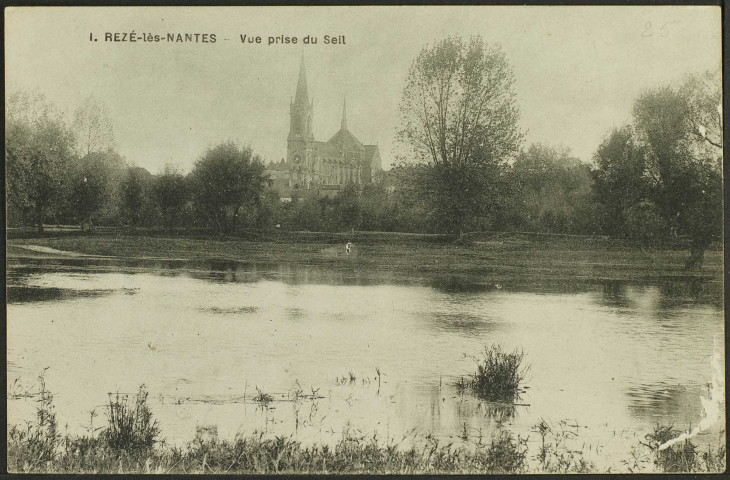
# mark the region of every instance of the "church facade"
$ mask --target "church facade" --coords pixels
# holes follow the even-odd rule
[[[332,195],[349,184],[361,185],[373,182],[373,175],[381,169],[381,160],[378,145],[366,145],[361,142],[349,131],[346,112],[346,104],[344,104],[340,130],[325,142],[315,140],[312,127],[314,104],[309,98],[304,60],[302,57],[295,98],[290,103],[290,126],[287,142],[287,154],[285,162],[268,166],[274,187],[280,190],[282,197],[320,195]]]

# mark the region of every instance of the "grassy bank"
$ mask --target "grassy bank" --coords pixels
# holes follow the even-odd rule
[[[29,251],[22,247],[30,245],[49,247],[57,250],[124,259],[174,259],[194,261],[219,260],[252,263],[284,263],[346,269],[358,269],[407,275],[432,275],[478,276],[493,282],[503,282],[518,279],[580,280],[653,280],[667,278],[698,278],[717,281],[722,280],[722,251],[718,248],[706,252],[704,268],[698,273],[686,273],[683,268],[689,254],[681,243],[661,249],[645,249],[628,242],[602,237],[577,237],[522,235],[475,236],[463,245],[443,236],[357,232],[353,234],[301,233],[284,232],[269,234],[251,232],[243,238],[199,235],[192,237],[106,233],[87,236],[50,236],[9,239],[7,245],[8,257],[12,265],[13,258],[54,255]],[[346,242],[353,242],[352,255],[345,254]]]
[[[284,473],[399,473],[403,474],[422,473],[499,473],[524,471],[525,447],[509,433],[505,433],[474,453],[436,443],[420,448],[401,449],[393,445],[383,444],[376,439],[348,434],[333,447],[316,445],[305,447],[295,439],[283,437],[266,438],[259,434],[227,441],[199,436],[182,448],[158,447],[138,450],[122,450],[109,447],[102,438],[77,437],[60,439],[60,451],[44,464],[32,463],[34,459],[18,454],[24,449],[11,440],[9,447],[9,462],[11,470],[17,472],[90,473],[192,473],[238,474],[245,473],[261,474]]]
[[[583,449],[572,446],[580,443],[573,433],[543,420],[532,429],[538,440],[528,447],[528,440],[501,427],[489,438],[472,443],[467,447],[441,443],[430,435],[418,446],[404,447],[347,430],[335,445],[305,445],[290,437],[268,437],[263,434],[238,435],[232,440],[219,440],[216,426],[199,427],[194,439],[180,447],[167,446],[160,438],[160,430],[147,404],[147,393],[143,386],[135,397],[110,395],[106,408],[107,425],[97,433],[80,436],[59,434],[52,395],[43,387],[37,397],[37,419],[22,426],[10,426],[8,433],[8,470],[12,472],[35,473],[185,473],[209,474],[336,473],[344,474],[365,473],[373,474],[460,473],[476,474],[495,473],[587,473],[596,471],[595,465],[585,458]],[[681,433],[668,426],[658,427],[635,446],[622,463],[629,472],[719,472],[725,469],[725,448],[700,450],[689,439],[664,450],[658,446]]]
[[[233,441],[222,440],[199,433],[194,440],[180,448],[161,445],[144,449],[120,449],[111,447],[102,437],[60,437],[58,450],[50,459],[40,462],[26,454],[28,448],[11,438],[8,447],[9,471],[21,473],[140,473],[185,474],[278,474],[282,473],[319,474],[425,474],[451,473],[474,474],[517,473],[596,473],[596,467],[584,458],[582,452],[568,449],[549,440],[547,445],[534,451],[528,450],[525,440],[501,429],[494,437],[482,445],[469,449],[440,444],[434,439],[419,447],[403,448],[361,435],[347,434],[332,447],[319,445],[305,446],[290,437],[267,438],[261,434],[236,437]],[[624,464],[628,472],[717,473],[725,470],[725,447],[700,452],[690,441],[663,451],[653,450],[643,442],[628,455]]]

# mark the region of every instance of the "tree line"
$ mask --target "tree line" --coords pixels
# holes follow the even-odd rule
[[[310,199],[291,206],[290,225],[300,229],[321,230],[348,229],[460,234],[466,231],[523,231],[566,234],[603,235],[631,239],[644,246],[659,246],[680,236],[689,239],[691,253],[686,268],[700,269],[706,248],[722,237],[722,115],[719,71],[688,75],[682,82],[643,90],[633,104],[630,123],[612,128],[597,147],[590,164],[572,156],[569,149],[537,143],[525,148],[520,129],[513,74],[501,47],[488,45],[478,36],[466,40],[453,36],[431,46],[425,46],[411,65],[400,107],[401,121],[398,137],[401,153],[398,164],[360,192],[348,188],[334,199]]]
[[[600,233],[632,238],[647,244],[659,244],[675,236],[687,236],[691,242],[691,256],[686,268],[700,268],[706,248],[722,236],[722,103],[719,71],[689,75],[681,82],[644,90],[634,101],[630,122],[610,131],[597,149],[591,164],[582,164],[565,150],[538,145],[523,149],[513,75],[502,49],[476,36],[465,40],[453,36],[423,49],[411,65],[401,104],[401,126],[398,137],[405,150],[404,163],[418,166],[420,173],[409,177],[412,189],[437,228],[457,233],[465,230],[523,228],[564,233]]]
[[[6,186],[7,222],[9,226],[34,225],[42,233],[45,224],[78,224],[84,230],[93,229],[95,225],[111,226],[181,228],[213,228],[222,232],[230,232],[253,218],[258,223],[259,211],[267,182],[262,161],[250,147],[242,147],[228,140],[210,148],[199,158],[191,172],[186,175],[168,164],[159,175],[153,175],[144,168],[129,164],[115,149],[114,132],[105,109],[92,98],[74,113],[72,122],[66,122],[62,113],[42,96],[17,91],[9,96],[6,121]]]
[[[95,225],[126,225],[130,227],[209,228],[228,233],[246,228],[327,231],[363,230],[461,234],[468,231],[525,231],[571,234],[599,234],[632,239],[644,245],[659,245],[681,235],[692,243],[688,268],[700,268],[705,250],[722,236],[722,115],[719,71],[688,75],[682,82],[644,90],[634,101],[630,122],[609,130],[588,164],[573,156],[568,148],[537,143],[526,147],[519,123],[513,72],[500,46],[487,44],[479,36],[466,39],[451,37],[424,47],[411,64],[400,105],[401,121],[397,135],[399,155],[395,166],[364,187],[348,186],[332,198],[303,197],[281,202],[279,193],[271,188],[262,160],[252,149],[227,141],[204,151],[187,176],[169,166],[157,175],[129,164],[115,151],[113,131],[104,109],[91,99],[76,111],[70,124],[46,100],[23,93],[9,96],[6,127],[7,212],[9,225],[34,224],[42,232],[43,222],[76,223],[90,229]]]

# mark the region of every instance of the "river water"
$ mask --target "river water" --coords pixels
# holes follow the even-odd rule
[[[223,262],[198,264],[106,263],[88,259],[13,261],[8,270],[7,363],[9,393],[33,390],[35,378],[45,369],[46,386],[52,393],[61,431],[78,434],[103,426],[107,392],[134,394],[142,383],[147,387],[151,407],[167,443],[181,444],[195,437],[196,428],[215,425],[221,439],[243,434],[290,435],[305,443],[335,443],[346,431],[406,445],[429,437],[460,446],[488,440],[496,428],[506,428],[536,444],[535,424],[543,420],[555,430],[570,431],[566,438],[602,470],[621,471],[630,450],[658,423],[687,429],[698,424],[704,414],[701,397],[710,398],[714,358],[720,358],[720,374],[724,375],[722,288],[713,282],[667,281],[651,284],[612,282],[533,284],[527,281],[494,285],[486,279],[406,278],[369,272],[277,265],[247,265]],[[453,383],[475,371],[474,357],[491,344],[525,351],[527,389],[512,412],[458,392]],[[20,394],[8,397],[8,424],[17,424],[33,417],[35,401]],[[716,444],[724,426],[724,420],[699,436],[699,443]]]

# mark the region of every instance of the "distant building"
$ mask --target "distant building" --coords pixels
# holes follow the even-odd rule
[[[378,145],[364,145],[348,129],[345,103],[343,109],[340,130],[326,142],[315,140],[312,130],[313,104],[309,99],[304,59],[302,58],[295,98],[290,104],[290,129],[287,141],[287,158],[279,163],[269,165],[267,171],[272,181],[272,186],[280,191],[282,199],[325,195],[332,196],[348,184],[360,185],[372,183],[374,175],[381,170],[381,160]]]

